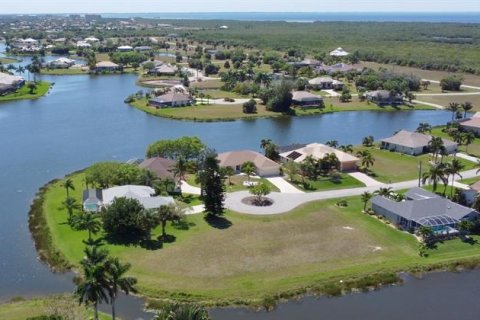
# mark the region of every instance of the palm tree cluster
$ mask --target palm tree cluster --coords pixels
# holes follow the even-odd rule
[[[357,152],[356,156],[360,157],[361,161],[361,166],[363,167],[364,171],[368,172],[370,167],[374,165],[375,161],[375,159],[371,152],[368,150],[364,150]]]
[[[94,313],[94,319],[98,320],[98,306],[102,303],[107,303],[111,304],[112,312],[112,319],[116,319],[115,303],[119,293],[123,292],[126,294],[138,292],[135,287],[137,281],[134,277],[125,276],[131,267],[131,264],[122,264],[118,258],[109,257],[108,251],[100,247],[101,243],[98,241],[86,241],[87,246],[84,251],[85,256],[80,263],[82,272],[77,282],[75,293],[78,297],[80,303],[88,306],[92,306]]]
[[[270,139],[262,139],[260,145],[260,146],[264,151],[266,157],[272,160],[277,161],[279,158],[278,146]]]
[[[432,191],[436,192],[439,182],[443,183],[445,188],[444,192],[445,194],[449,181],[450,176],[452,184],[451,187],[451,192],[450,196],[453,196],[454,182],[456,176],[462,177],[460,173],[465,166],[461,161],[457,159],[453,159],[450,163],[438,163],[430,166],[429,170],[423,174],[422,179],[422,183],[425,184],[428,180],[432,185]]]
[[[326,176],[338,170],[340,166],[340,162],[338,158],[334,153],[329,153],[331,154],[326,154],[323,158],[317,159],[311,156],[307,156],[299,165],[298,170],[302,178],[303,184],[305,184],[305,178],[307,178],[314,181],[317,180],[319,175]]]
[[[473,109],[473,105],[472,103],[467,101],[467,102],[461,104],[457,102],[450,102],[446,109],[452,113],[452,122],[456,119],[466,118],[467,116],[467,112],[471,111]]]

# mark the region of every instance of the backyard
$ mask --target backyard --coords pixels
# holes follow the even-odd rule
[[[138,278],[141,293],[149,297],[172,297],[215,304],[257,304],[267,297],[283,293],[293,293],[308,287],[322,292],[325,285],[338,285],[339,280],[358,279],[365,276],[411,269],[420,270],[430,268],[435,264],[466,258],[474,258],[480,251],[480,246],[464,244],[458,239],[439,244],[435,250],[429,251],[429,258],[419,258],[416,239],[409,234],[395,230],[377,219],[361,213],[363,205],[359,198],[347,198],[348,208],[337,207],[334,200],[309,203],[286,214],[275,216],[254,216],[228,212],[224,218],[205,220],[203,215],[190,215],[181,227],[168,226],[167,233],[176,236],[176,242],[163,244],[159,249],[148,249],[141,245],[123,245],[107,243],[104,247],[123,261],[132,263],[131,274]],[[61,204],[66,192],[59,181],[53,184],[46,193],[43,208],[51,235],[53,248],[60,251],[74,266],[82,257],[83,241],[88,235],[82,231],[73,231],[66,223],[67,215]],[[83,174],[72,176],[76,189],[73,195],[80,201]],[[153,240],[161,233],[157,228],[152,234]]]
[[[30,89],[28,87],[28,83],[26,84],[15,92],[2,96],[0,96],[0,102],[3,101],[21,100],[28,99],[36,99],[41,97],[47,94],[51,84],[48,82],[41,81],[36,83],[37,87],[33,92],[34,93],[30,93]]]

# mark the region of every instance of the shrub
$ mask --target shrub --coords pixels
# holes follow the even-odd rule
[[[257,109],[256,104],[257,104],[255,100],[251,99],[243,104],[243,112],[248,114],[252,113],[256,113],[257,111]]]
[[[441,80],[440,85],[442,89],[443,90],[456,91],[460,91],[460,88],[462,84],[463,78],[459,76],[451,75]]]

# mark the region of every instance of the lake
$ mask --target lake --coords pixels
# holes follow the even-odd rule
[[[39,187],[50,180],[88,166],[97,161],[112,160],[124,161],[136,157],[142,157],[147,145],[159,139],[175,138],[186,135],[196,135],[218,151],[250,148],[258,151],[261,138],[270,138],[280,144],[318,141],[337,140],[342,144],[359,144],[363,137],[369,135],[379,138],[388,136],[398,129],[415,129],[419,122],[428,122],[433,125],[443,124],[450,119],[450,114],[442,111],[388,112],[348,112],[301,118],[262,119],[214,123],[197,123],[171,120],[153,117],[122,103],[126,96],[139,90],[135,83],[136,75],[104,76],[43,76],[39,78],[56,83],[49,95],[38,100],[0,103],[0,199],[2,203],[0,214],[0,300],[6,300],[14,296],[28,296],[73,291],[72,274],[54,274],[43,264],[37,260],[36,253],[28,228],[27,215],[30,203]],[[399,290],[413,290],[410,284],[401,289],[391,288],[370,294],[353,295],[338,299],[307,299],[302,303],[289,303],[281,306],[276,313],[254,313],[227,309],[212,312],[220,319],[273,319],[285,319],[288,314],[296,314],[296,318],[308,319],[320,314],[319,308],[328,319],[347,319],[346,309],[363,307],[359,301],[369,301],[379,309],[399,303],[388,295]],[[476,273],[467,273],[460,275],[451,275],[458,285],[454,294],[450,291],[450,302],[462,306],[472,285],[471,275]],[[429,291],[421,296],[429,303],[453,287],[446,281],[432,281]],[[122,303],[123,309],[118,311],[128,319],[141,314],[138,309],[140,301],[129,299]],[[435,312],[442,315],[451,305],[441,303]],[[377,309],[363,310],[373,320]],[[469,315],[467,308],[460,308],[458,312]],[[470,309],[480,310],[476,305]],[[411,297],[407,291],[404,297]]]

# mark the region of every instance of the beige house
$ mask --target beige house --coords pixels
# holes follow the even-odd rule
[[[109,61],[100,61],[102,62],[98,62],[95,66],[95,71],[99,72],[106,71],[116,71],[121,69],[121,67],[119,65]]]
[[[473,132],[475,135],[479,136],[480,134],[480,117],[476,115],[475,116],[463,122],[459,123],[460,127],[466,130],[467,131]]]
[[[388,150],[398,152],[411,155],[418,155],[430,152],[429,151],[429,143],[432,138],[432,136],[419,133],[415,132],[410,132],[405,130],[401,130],[392,137],[380,140],[381,143],[380,148]],[[455,153],[458,147],[458,144],[454,142],[447,139],[443,139],[445,149],[448,154]]]
[[[309,156],[311,156],[316,159],[322,159],[328,154],[332,153],[336,155],[340,162],[340,171],[352,171],[357,169],[357,163],[360,159],[350,154],[323,144],[316,143],[312,143],[300,148],[295,150],[291,150],[280,154],[282,161],[293,161],[299,163]]]
[[[292,94],[292,98],[294,105],[303,108],[319,107],[323,105],[323,98],[320,96],[318,96],[306,91],[294,91]]]
[[[239,151],[234,151],[222,153],[218,154],[218,158],[220,167],[230,167],[234,169],[236,173],[241,173],[241,166],[246,162],[253,162],[257,168],[256,172],[258,176],[266,177],[271,176],[276,176],[280,175],[280,164],[277,163],[257,152],[252,151],[248,150],[243,150]]]

